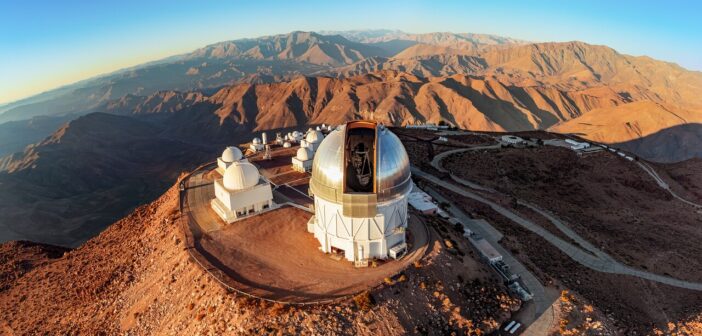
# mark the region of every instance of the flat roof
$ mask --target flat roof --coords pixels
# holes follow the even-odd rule
[[[502,258],[501,254],[486,240],[483,238],[477,239],[469,238],[475,247],[483,256],[489,260],[493,260]]]

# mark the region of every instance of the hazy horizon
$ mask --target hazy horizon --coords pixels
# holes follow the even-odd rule
[[[575,40],[612,47],[621,53],[637,56],[648,56],[664,61],[676,63],[690,70],[702,71],[702,60],[697,57],[702,51],[702,37],[697,34],[702,28],[696,17],[700,4],[683,2],[672,3],[664,7],[651,4],[594,2],[586,4],[540,1],[528,4],[506,1],[479,3],[448,2],[437,4],[421,1],[380,3],[363,1],[352,4],[333,4],[315,1],[302,4],[241,3],[215,2],[207,6],[162,9],[169,3],[158,1],[145,3],[128,1],[117,4],[69,3],[11,4],[0,15],[0,29],[14,33],[0,36],[0,49],[10,51],[0,53],[0,71],[5,79],[0,84],[0,106],[93,77],[191,51],[206,45],[223,41],[288,33],[292,31],[338,31],[387,29],[415,33],[445,32],[489,34],[536,42],[559,42]]]

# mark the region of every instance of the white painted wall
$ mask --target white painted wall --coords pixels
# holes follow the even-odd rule
[[[228,190],[223,185],[222,179],[217,179],[214,184],[215,188],[215,197],[230,213],[221,214],[222,209],[217,209],[213,203],[213,207],[224,221],[231,222],[232,217],[237,218],[252,212],[256,213],[273,206],[272,198],[273,199],[270,183],[265,182],[261,182],[254,187],[243,190]]]
[[[217,160],[217,166],[218,166],[217,170],[222,176],[224,173],[224,172],[231,164],[232,163],[223,161],[221,157],[218,157]]]
[[[388,249],[397,244],[405,241],[405,230],[408,224],[407,205],[407,196],[395,200],[379,204],[377,215],[372,218],[354,218],[343,216],[343,205],[315,197],[315,225],[314,234],[320,243],[323,252],[330,253],[332,246],[344,250],[346,259],[354,262],[362,246],[364,254],[358,258],[376,258],[383,259],[387,258]]]
[[[302,161],[297,158],[298,157],[293,157],[292,159],[292,163],[293,169],[299,172],[307,172],[311,171],[313,162],[313,159]]]

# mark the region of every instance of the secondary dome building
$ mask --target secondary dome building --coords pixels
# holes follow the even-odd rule
[[[223,176],[225,171],[232,163],[239,161],[243,159],[243,155],[241,151],[238,147],[233,146],[229,146],[222,153],[221,157],[217,158],[217,171]]]
[[[322,252],[343,253],[347,260],[362,263],[373,258],[401,257],[407,251],[406,238],[406,229],[408,225],[407,198],[412,186],[408,156],[399,138],[382,125],[368,121],[356,121],[337,128],[328,135],[320,144],[314,158],[310,183],[310,194],[314,196],[314,206],[315,214],[308,224],[308,229],[320,243]]]
[[[301,146],[297,151],[296,156],[292,158],[292,166],[293,170],[304,173],[311,171],[314,156],[314,152],[310,148]]]
[[[258,213],[273,206],[273,198],[270,183],[263,179],[254,165],[247,161],[238,161],[232,163],[225,171],[222,179],[215,180],[214,184],[215,190],[215,198],[210,202],[213,209],[225,222],[230,223],[240,218],[251,214]]]
[[[311,149],[312,151],[316,151],[320,144],[324,138],[324,136],[322,132],[318,130],[309,130],[305,138],[306,144],[307,142],[307,147]]]
[[[250,150],[255,153],[256,152],[258,152],[264,149],[264,145],[259,137],[254,137],[250,145]]]

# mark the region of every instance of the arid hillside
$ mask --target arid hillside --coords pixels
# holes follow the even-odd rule
[[[341,79],[325,77],[301,77],[288,81],[266,84],[241,84],[225,87],[206,98],[194,93],[163,92],[147,97],[131,97],[106,104],[101,109],[108,112],[142,114],[173,111],[167,107],[182,107],[178,114],[188,115],[192,118],[208,118],[215,114],[222,125],[229,123],[245,125],[254,130],[263,130],[309,124],[337,124],[360,118],[374,118],[390,125],[403,125],[428,122],[435,123],[443,122],[467,129],[487,131],[508,131],[542,129],[579,116],[595,108],[609,108],[628,102],[629,95],[615,92],[605,87],[587,88],[572,91],[549,87],[516,86],[493,78],[458,75],[443,77],[420,77],[402,72],[388,70]]]
[[[90,112],[114,112],[136,114],[187,111],[197,115],[181,117],[185,122],[198,123],[197,132],[216,129],[217,121],[209,115],[215,112],[221,125],[229,121],[255,130],[294,126],[305,123],[340,123],[350,119],[370,117],[363,112],[373,111],[380,120],[395,125],[417,122],[444,122],[473,130],[510,131],[546,129],[560,123],[558,130],[620,143],[641,140],[644,133],[654,133],[697,120],[702,113],[702,73],[687,70],[673,63],[622,54],[609,47],[578,42],[532,43],[494,35],[441,33],[411,34],[395,31],[380,30],[324,33],[299,32],[216,43],[188,53],[145,64],[74,84],[0,107],[0,122],[27,119],[37,115],[84,114]],[[690,157],[678,153],[666,155],[656,151],[644,157],[680,160]],[[675,141],[658,135],[665,144],[661,148],[672,148]],[[592,110],[598,113],[578,121],[568,122]],[[188,132],[176,124],[176,134],[187,136]],[[651,146],[635,145],[628,146],[639,151]],[[641,103],[621,108],[617,106],[633,102]],[[20,148],[30,142],[21,142],[14,145]]]
[[[702,281],[702,261],[694,257],[702,253],[702,246],[698,243],[702,238],[702,231],[699,226],[702,216],[695,208],[680,202],[658,186],[654,180],[634,163],[606,151],[580,157],[569,149],[547,146],[533,149],[505,149],[482,152],[466,152],[446,159],[445,167],[463,178],[494,189],[509,196],[521,199],[554,213],[595,244],[607,251],[617,259],[632,265],[694,281]],[[699,170],[694,163],[687,166],[692,176]]]
[[[577,118],[566,121],[553,126],[548,130],[560,133],[571,133],[598,142],[616,145],[624,149],[629,150],[645,158],[656,161],[678,161],[700,156],[700,139],[702,135],[699,131],[699,125],[702,121],[702,113],[698,110],[693,110],[672,107],[646,100],[611,107],[597,108]]]
[[[376,119],[390,125],[404,125],[418,123],[446,123],[466,129],[486,131],[525,131],[552,128],[560,132],[573,133],[608,143],[626,141],[621,147],[647,158],[671,161],[702,155],[695,144],[695,132],[688,132],[682,137],[656,135],[657,130],[696,120],[696,114],[688,110],[678,110],[650,101],[634,92],[615,91],[606,86],[585,87],[575,90],[554,86],[519,86],[496,78],[461,75],[425,78],[397,71],[386,70],[347,78],[301,77],[288,81],[264,84],[243,83],[224,87],[212,93],[161,91],[149,96],[130,95],[101,105],[98,109],[112,114],[96,113],[74,121],[46,139],[28,147],[24,151],[0,158],[0,178],[7,187],[0,190],[0,208],[7,209],[0,216],[0,225],[7,227],[5,239],[30,239],[57,244],[73,244],[86,239],[130,208],[162,192],[164,185],[172,183],[174,173],[214,158],[221,147],[250,140],[254,132],[291,128],[303,129],[312,124],[339,124],[356,119]],[[77,237],[73,240],[45,240],[41,237]],[[656,136],[655,144],[634,142]],[[94,227],[88,232],[73,232],[79,227]],[[114,214],[107,219],[98,214],[108,212]]]
[[[40,141],[48,135],[58,129],[62,125],[76,116],[60,116],[58,117],[35,117],[30,119],[0,124],[0,157],[6,156],[15,152],[22,151],[27,144],[35,143]]]
[[[193,134],[186,131],[187,125],[198,125],[198,132],[217,133],[228,127],[257,131],[310,124],[337,124],[360,118],[373,118],[397,126],[418,123],[445,123],[466,129],[481,131],[520,131],[546,129],[556,132],[576,134],[585,138],[610,144],[629,143],[623,147],[652,160],[677,161],[697,156],[693,142],[687,144],[679,139],[682,135],[670,131],[673,127],[701,122],[702,116],[697,107],[677,105],[665,99],[651,88],[625,84],[610,86],[593,82],[578,81],[577,85],[536,83],[536,78],[516,84],[513,80],[501,75],[479,76],[457,75],[434,77],[425,77],[394,70],[384,70],[345,78],[302,77],[275,83],[245,83],[223,87],[209,96],[198,92],[187,93],[164,91],[148,96],[129,96],[100,105],[96,110],[120,114],[177,114],[171,125],[179,129],[174,132],[188,138]],[[645,138],[668,129],[656,138],[653,146]],[[464,61],[473,56],[460,56]],[[550,76],[540,80],[553,80]],[[643,140],[644,145],[635,145]]]
[[[133,208],[157,197],[170,186],[181,171],[198,165],[215,156],[204,147],[170,139],[160,134],[162,126],[133,118],[97,113],[81,117],[66,124],[48,138],[17,153],[3,158],[0,162],[0,236],[2,241],[21,239],[67,246],[76,246],[98,233],[108,224],[122,217]]]
[[[519,306],[519,301],[508,296],[488,269],[469,256],[461,257],[445,252],[442,243],[436,242],[431,248],[432,252],[405,272],[366,294],[342,302],[301,307],[280,305],[246,298],[226,290],[189,258],[178,220],[178,189],[173,187],[151,204],[142,206],[75,250],[68,251],[48,246],[13,242],[0,245],[0,260],[4,262],[0,272],[0,330],[4,335],[55,334],[73,333],[81,334],[286,334],[396,335],[437,331],[476,335],[495,330]],[[459,265],[452,272],[445,269],[450,264]]]

